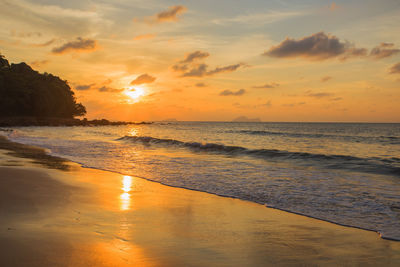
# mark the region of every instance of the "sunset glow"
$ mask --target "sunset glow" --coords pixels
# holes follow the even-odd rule
[[[400,36],[397,29],[400,24],[400,3],[396,1],[290,1],[241,1],[234,4],[230,1],[191,1],[180,4],[166,1],[146,1],[146,4],[125,0],[105,4],[92,1],[61,2],[52,0],[44,2],[17,0],[0,3],[0,21],[4,29],[0,33],[0,51],[12,62],[25,61],[38,71],[53,73],[68,81],[78,100],[87,107],[87,117],[137,121],[170,119],[196,121],[230,121],[236,118],[255,118],[262,121],[330,121],[399,122]]]
[[[124,94],[130,98],[128,102],[133,103],[138,102],[140,99],[144,94],[144,89],[139,87],[135,87],[128,90],[124,91]]]

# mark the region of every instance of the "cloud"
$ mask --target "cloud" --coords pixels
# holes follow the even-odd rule
[[[208,65],[204,64],[201,64],[194,67],[189,71],[182,74],[182,77],[202,77],[207,75],[207,71]]]
[[[225,90],[219,93],[221,94],[218,95],[223,96],[240,96],[246,93],[246,90],[244,89],[240,89],[237,91]]]
[[[321,98],[330,97],[334,95],[333,93],[324,92],[320,92],[314,93],[311,91],[307,91],[306,94],[306,96],[317,98]]]
[[[241,15],[231,18],[223,18],[215,19],[211,22],[218,25],[231,25],[234,23],[238,23],[242,25],[244,24],[257,25],[262,25],[269,24],[288,19],[300,16],[307,14],[303,12],[303,13],[295,11],[284,12],[278,11],[272,11],[264,13],[257,13]]]
[[[11,29],[10,34],[13,37],[26,38],[37,37],[41,37],[42,35],[42,33],[40,32],[24,32],[18,31],[20,32],[13,30],[12,31]]]
[[[186,7],[179,5],[177,6],[173,6],[169,7],[169,9],[165,11],[163,11],[157,14],[156,17],[158,22],[164,22],[177,21],[178,19],[178,15],[184,13],[187,9]]]
[[[204,87],[208,86],[204,83],[200,82],[201,83],[196,83],[195,86],[198,87]]]
[[[375,47],[371,50],[369,55],[375,59],[380,59],[384,58],[389,57],[400,52],[400,49],[394,48],[394,44],[392,43],[381,43],[380,45]]]
[[[367,56],[368,50],[365,48],[358,48],[352,47],[351,49],[350,47],[342,57],[340,57],[340,60],[344,61],[350,58],[360,57],[364,57]]]
[[[159,23],[170,22],[175,22],[179,20],[178,16],[186,12],[187,8],[186,7],[181,5],[176,5],[178,6],[170,6],[168,9],[156,14],[153,16],[147,17],[141,20],[142,19],[133,19],[134,22],[141,21],[143,21],[149,24]]]
[[[208,52],[196,51],[186,55],[184,59],[180,61],[176,64],[172,66],[173,70],[183,72],[189,69],[189,65],[195,61],[198,60],[203,59],[209,56],[210,55]]]
[[[181,77],[196,77],[211,76],[219,73],[228,72],[232,72],[238,69],[239,67],[244,65],[243,63],[239,63],[239,64],[230,65],[222,67],[218,67],[213,70],[209,71],[207,71],[208,65],[204,64],[201,64],[193,68],[189,71],[184,73]]]
[[[290,107],[301,106],[306,104],[306,102],[299,102],[295,103],[283,104],[281,105],[285,107]]]
[[[178,62],[181,63],[191,63],[197,59],[202,59],[208,57],[209,57],[210,54],[208,52],[197,51],[187,54],[183,61]]]
[[[326,76],[322,77],[320,81],[322,82],[326,82],[332,79],[332,77],[330,76]]]
[[[207,75],[213,75],[219,73],[228,72],[232,72],[236,70],[240,67],[246,64],[242,63],[237,63],[239,64],[230,65],[222,67],[218,67],[211,71],[207,72]]]
[[[48,41],[43,43],[37,44],[31,44],[31,46],[36,47],[44,47],[48,46],[53,43],[54,43],[56,39],[52,39]]]
[[[190,70],[182,74],[182,77],[199,77],[210,76],[221,73],[228,72],[232,72],[236,70],[240,67],[246,65],[243,63],[237,63],[239,64],[230,65],[222,67],[218,67],[210,71],[207,71],[208,67],[209,66],[205,64],[201,64],[194,67]]]
[[[14,25],[11,27],[28,29],[34,27],[43,33],[33,32],[25,32],[27,33],[16,32],[16,35],[22,37],[31,37],[44,35],[50,31],[53,35],[66,37],[70,37],[79,35],[84,36],[100,32],[113,23],[111,20],[107,20],[102,17],[104,13],[94,9],[70,8],[63,7],[59,2],[53,1],[39,1],[17,0],[2,0],[0,3],[0,10],[1,14],[0,18],[1,24],[10,25]],[[71,3],[67,6],[73,6]]]
[[[394,65],[389,69],[389,73],[392,74],[400,74],[400,62]]]
[[[154,34],[145,34],[141,35],[138,35],[133,38],[133,40],[146,40],[155,38],[157,36]]]
[[[30,62],[30,65],[34,67],[40,67],[47,64],[48,62],[49,64],[49,60],[36,60],[38,61],[34,61]]]
[[[187,64],[178,64],[180,63],[173,65],[172,68],[174,71],[180,72],[184,72],[188,70],[189,69],[189,65]]]
[[[78,90],[82,91],[90,89],[91,87],[95,85],[96,84],[90,84],[86,85],[77,85],[76,84],[75,89]]]
[[[267,83],[263,85],[258,86],[254,86],[251,88],[262,89],[268,89],[275,88],[279,86],[281,86],[277,83],[273,82],[271,83]]]
[[[139,76],[134,80],[130,82],[131,85],[138,85],[147,83],[151,83],[155,81],[156,79],[157,78],[150,75],[146,74],[143,74]]]
[[[84,39],[80,37],[78,37],[76,41],[74,41],[68,42],[59,47],[52,48],[52,52],[56,54],[60,54],[70,52],[76,51],[81,52],[89,52],[94,51],[97,47],[97,42],[96,40],[88,39]]]
[[[366,49],[362,48],[357,48],[352,44],[348,42],[342,42],[335,36],[320,32],[296,40],[296,39],[287,38],[278,45],[272,47],[262,55],[267,56],[281,58],[293,58],[300,57],[312,60],[325,60],[330,58],[334,58],[342,55],[345,59],[351,57],[361,56],[366,54]]]
[[[99,92],[109,92],[114,93],[121,92],[125,89],[118,89],[109,87],[104,85],[105,86],[103,86],[99,88],[98,89]]]
[[[195,63],[195,61],[203,59],[209,57],[210,55],[208,52],[196,51],[186,55],[184,59],[180,61],[176,64],[171,67],[175,71],[184,73],[180,77],[199,77],[210,76],[221,73],[228,72],[232,72],[236,70],[242,66],[248,66],[244,63],[240,63],[221,67],[217,67],[212,70],[208,70],[208,65],[204,63]]]

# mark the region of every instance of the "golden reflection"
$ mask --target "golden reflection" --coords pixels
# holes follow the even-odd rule
[[[132,177],[130,176],[123,176],[122,185],[123,183],[122,190],[127,193],[131,191],[132,183]]]
[[[129,210],[131,206],[131,194],[129,193],[132,189],[132,177],[130,176],[123,176],[122,183],[122,188],[121,188],[123,192],[120,196],[120,209],[123,211]]]
[[[132,128],[131,130],[130,128],[129,135],[130,136],[137,136],[138,134],[138,129],[134,128]]]

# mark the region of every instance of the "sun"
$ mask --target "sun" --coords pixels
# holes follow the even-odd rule
[[[141,96],[143,96],[145,92],[143,88],[139,87],[135,86],[137,87],[131,87],[128,89],[124,91],[124,94],[130,98],[129,101],[129,102],[134,103],[138,102]]]

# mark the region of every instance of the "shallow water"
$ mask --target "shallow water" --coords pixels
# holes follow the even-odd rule
[[[91,127],[20,127],[4,133],[13,141],[44,147],[52,154],[64,157],[89,167],[109,170],[137,176],[169,185],[188,188],[226,196],[234,197],[301,214],[346,225],[379,231],[386,238],[400,239],[400,124],[304,123],[234,123],[200,122],[176,122],[145,125]]]

